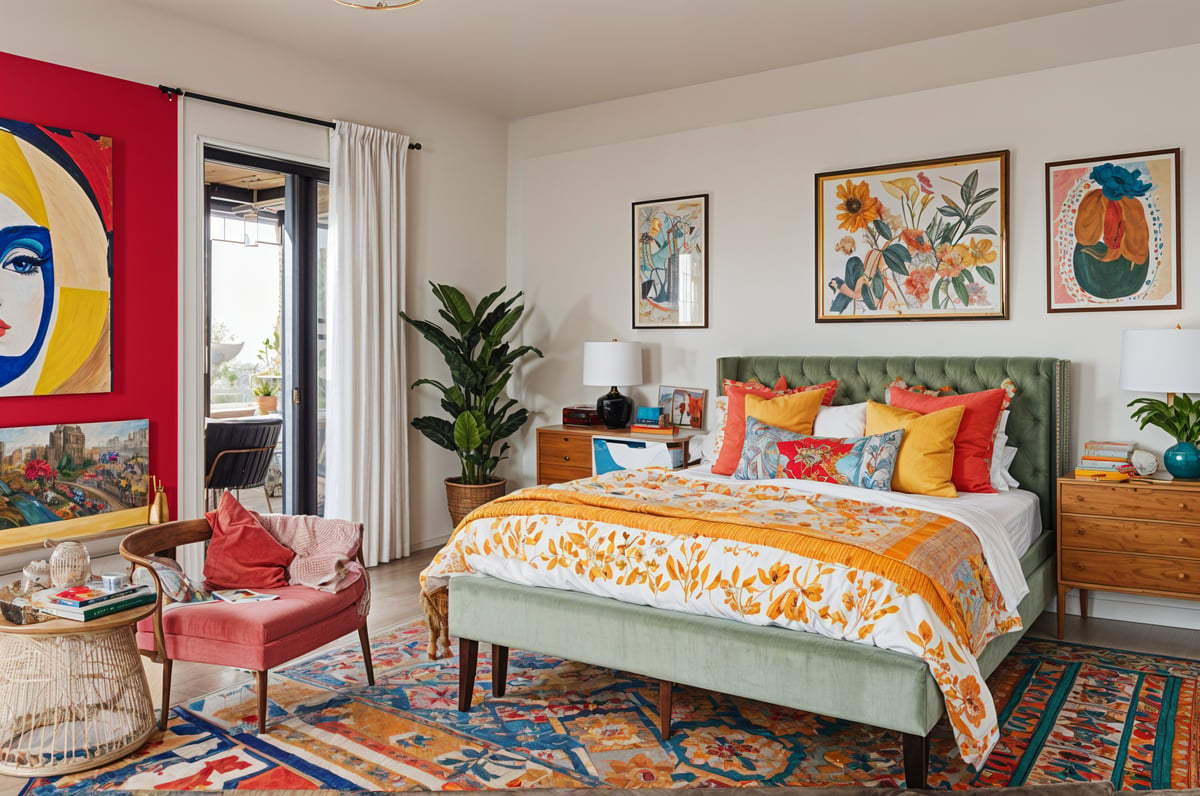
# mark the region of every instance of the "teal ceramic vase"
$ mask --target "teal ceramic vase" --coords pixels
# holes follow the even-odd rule
[[[1180,441],[1166,450],[1163,457],[1164,468],[1175,478],[1182,479],[1195,479],[1200,478],[1200,451],[1195,443],[1191,442]]]

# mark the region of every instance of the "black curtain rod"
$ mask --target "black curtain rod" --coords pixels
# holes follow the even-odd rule
[[[184,90],[180,88],[159,85],[158,89],[172,99],[176,95],[251,111],[331,128],[335,127],[335,122],[272,109]],[[422,145],[418,142],[412,142],[407,146],[411,150],[422,150]]]

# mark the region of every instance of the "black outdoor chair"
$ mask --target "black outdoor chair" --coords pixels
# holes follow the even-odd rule
[[[210,420],[205,427],[205,471],[206,509],[214,508],[223,490],[234,490],[240,498],[240,489],[263,486],[269,511],[273,511],[266,482],[282,427],[282,418],[277,416]]]

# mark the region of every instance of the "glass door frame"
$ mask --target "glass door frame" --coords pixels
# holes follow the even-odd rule
[[[205,143],[201,159],[278,172],[285,175],[285,209],[283,213],[283,314],[282,387],[279,398],[280,410],[285,419],[283,430],[284,473],[285,481],[283,511],[289,514],[316,514],[318,509],[317,469],[318,445],[317,354],[318,346],[317,285],[319,250],[317,184],[329,182],[329,168],[248,153]],[[204,345],[204,409],[208,410],[209,368],[208,344],[211,331],[211,244],[209,238],[209,211],[207,190],[203,211],[204,259]]]

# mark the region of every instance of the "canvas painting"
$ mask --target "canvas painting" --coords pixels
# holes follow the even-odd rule
[[[1179,149],[1046,163],[1048,278],[1047,303],[1049,312],[1134,309],[1176,309],[1181,307],[1180,280]]]
[[[816,174],[817,240],[816,274],[817,322],[848,322],[915,319],[930,320],[1002,319],[1007,317],[1007,267],[1008,151],[995,152]]]
[[[695,388],[683,388],[667,386],[659,386],[659,407],[668,424],[673,426],[696,429],[703,429],[706,390]]]
[[[75,534],[74,527],[105,530],[114,526],[101,520],[103,515],[140,512],[140,518],[123,525],[145,522],[149,488],[149,420],[140,420],[0,428],[0,550],[46,537],[61,538]]]
[[[633,328],[707,328],[708,300],[707,296],[709,264],[707,238],[708,210],[708,194],[633,203]]]
[[[111,251],[113,224],[112,144],[109,138],[0,118],[0,397],[111,391]]]

